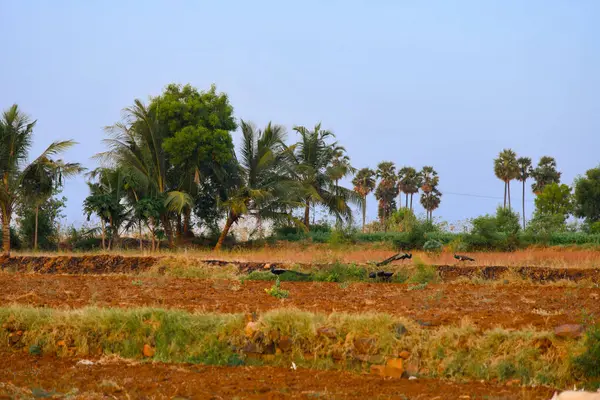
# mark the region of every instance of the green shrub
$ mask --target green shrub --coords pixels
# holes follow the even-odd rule
[[[279,278],[278,278],[273,286],[269,289],[265,289],[265,292],[270,295],[277,298],[281,299],[286,298],[289,296],[289,291],[281,289],[280,286],[280,282]]]
[[[588,379],[600,379],[600,324],[597,324],[588,328],[586,332],[584,345],[585,351],[573,360],[573,364],[584,377]]]

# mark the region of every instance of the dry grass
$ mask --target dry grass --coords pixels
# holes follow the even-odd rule
[[[340,262],[361,264],[385,259],[396,252],[390,245],[381,243],[373,244],[344,245],[333,248],[326,244],[311,244],[282,242],[275,245],[252,250],[239,248],[218,252],[207,250],[196,250],[180,249],[173,252],[166,250],[160,253],[140,252],[135,250],[107,253],[127,256],[172,255],[202,259],[216,259],[236,261],[274,262],[297,263],[312,263],[316,264]],[[484,266],[500,265],[507,266],[530,266],[600,268],[600,250],[568,248],[549,247],[551,248],[533,248],[511,252],[488,252],[468,253],[476,259],[474,264]],[[456,264],[452,253],[446,252],[437,255],[415,250],[412,254],[428,264]],[[100,254],[99,252],[91,253],[38,253],[24,252],[14,254],[46,256],[69,255]]]

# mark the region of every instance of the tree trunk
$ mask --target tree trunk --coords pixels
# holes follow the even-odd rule
[[[169,248],[174,248],[175,246],[173,234],[173,232],[170,219],[169,219],[168,215],[164,215],[161,217],[161,221],[163,225],[165,231],[165,235],[166,235],[168,240]]]
[[[143,246],[142,229],[142,221],[140,218],[139,223],[139,239],[140,251],[143,252]]]
[[[40,206],[36,205],[35,212],[35,219],[34,238],[34,251],[37,251],[38,247],[38,231],[39,211],[39,207]]]
[[[304,223],[307,229],[309,230],[310,222],[310,199],[308,198],[307,197],[306,202],[304,217]]]
[[[405,208],[408,208],[408,193],[406,193],[405,196]]]
[[[181,239],[183,230],[182,217],[181,213],[178,213],[177,215],[176,230],[176,237],[178,240]]]
[[[511,202],[510,185],[510,181],[507,182],[508,192],[508,205],[510,211],[511,209]]]
[[[235,221],[234,217],[230,214],[229,214],[222,232],[214,249],[216,251],[220,250],[225,239],[231,227]]]
[[[524,230],[526,225],[525,210],[525,193],[526,179],[524,179],[523,182],[523,187],[522,206],[522,214],[523,224],[523,228]]]
[[[366,196],[363,197],[362,217],[362,232],[365,233],[366,214]]]
[[[10,251],[11,247],[10,238],[10,217],[7,212],[2,212],[2,231],[3,255],[9,257],[10,257]]]
[[[414,193],[411,193],[410,196],[410,208],[412,212],[413,209],[413,197]]]
[[[105,223],[102,219],[101,223],[102,233],[102,250],[105,251],[106,249],[105,239],[106,237],[106,228]]]
[[[184,210],[183,232],[183,237],[188,237],[189,231],[190,233],[191,217],[191,209],[187,206]]]
[[[503,207],[505,210],[506,206],[507,192],[507,183],[508,182],[504,181],[504,203]]]

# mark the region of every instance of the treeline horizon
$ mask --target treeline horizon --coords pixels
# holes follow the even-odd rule
[[[413,198],[416,193],[426,213],[424,224],[434,225],[433,213],[441,203],[443,195],[439,188],[440,177],[433,166],[396,168],[394,161],[380,161],[375,168],[356,168],[335,134],[318,123],[311,127],[299,125],[292,126],[298,140],[289,140],[284,127],[271,122],[260,128],[248,121],[236,119],[227,95],[217,92],[214,84],[208,91],[200,91],[190,85],[169,84],[159,96],[151,97],[147,104],[137,99],[123,110],[122,119],[105,129],[105,150],[93,156],[101,166],[88,171],[81,164],[64,161],[59,155],[76,144],[70,140],[53,143],[39,156],[27,164],[35,122],[15,104],[4,111],[0,120],[0,206],[3,252],[10,255],[11,220],[17,215],[19,237],[31,248],[47,247],[58,234],[56,225],[66,200],[59,195],[66,179],[85,172],[89,193],[81,206],[88,219],[95,215],[101,223],[88,234],[100,236],[103,250],[119,247],[120,238],[127,233],[138,235],[140,249],[145,248],[144,236],[148,236],[151,250],[157,250],[163,241],[171,248],[190,240],[201,230],[215,239],[215,251],[222,247],[232,227],[244,218],[251,217],[256,221],[255,231],[263,235],[263,226],[267,221],[276,228],[294,229],[305,234],[311,231],[311,215],[317,207],[332,217],[338,231],[354,226],[353,207],[362,211],[362,232],[393,231],[401,232],[411,229],[406,221],[413,212]],[[566,219],[570,216],[583,219],[582,232],[600,233],[600,168],[593,168],[575,180],[573,187],[560,182],[561,174],[553,157],[543,156],[534,168],[531,158],[518,156],[510,149],[504,149],[493,162],[494,173],[504,184],[503,210],[512,213],[511,181],[522,182],[522,229],[532,228],[542,232],[567,231]],[[378,203],[378,220],[366,225],[366,200],[372,192]],[[535,198],[535,209],[531,221],[525,221],[526,182],[531,181],[531,191]],[[239,128],[242,135],[241,145],[235,150],[231,134]],[[350,177],[353,188],[347,188],[339,183]]]

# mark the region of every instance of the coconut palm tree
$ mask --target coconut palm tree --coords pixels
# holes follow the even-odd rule
[[[560,183],[561,172],[558,172],[556,168],[557,167],[556,160],[552,157],[546,156],[542,156],[536,168],[531,171],[531,176],[535,181],[532,185],[532,189],[535,194],[541,193],[546,185],[553,183]]]
[[[525,229],[526,222],[525,211],[525,190],[526,180],[531,176],[532,166],[532,162],[531,158],[527,157],[518,157],[517,162],[519,173],[517,179],[523,184],[522,201],[522,209],[523,229]]]
[[[381,223],[384,227],[384,231],[386,228],[387,219],[396,208],[395,198],[398,196],[399,191],[397,181],[397,177],[394,162],[385,161],[378,164],[376,175],[380,180],[375,192],[375,196],[379,202],[379,214]]]
[[[289,147],[285,146],[287,158],[286,164],[289,168],[288,174],[294,180],[300,183],[304,189],[304,224],[306,228],[310,229],[310,205],[318,205],[322,206],[339,221],[345,220],[349,223],[352,219],[352,210],[349,204],[361,204],[362,200],[360,196],[351,190],[340,186],[336,183],[344,169],[351,171],[351,167],[344,167],[336,166],[339,154],[345,153],[345,149],[336,142],[328,142],[336,137],[332,132],[321,129],[320,123],[310,130],[303,126],[295,126],[294,130],[301,136],[299,142]],[[349,166],[349,161],[343,163]]]
[[[35,208],[34,251],[38,249],[38,231],[39,209],[52,195],[54,191],[63,185],[63,179],[76,175],[84,171],[84,168],[78,163],[66,163],[62,160],[53,160],[45,156],[41,156],[33,162],[23,171],[20,189],[24,199],[31,203]]]
[[[497,177],[504,182],[504,208],[506,208],[507,200],[508,197],[508,207],[511,208],[510,181],[517,178],[519,174],[519,171],[516,154],[512,149],[505,149],[500,152],[498,158],[494,159],[494,170],[496,177]]]
[[[439,181],[439,176],[432,166],[425,166],[420,173],[422,195],[421,196],[420,202],[427,212],[427,218],[432,221],[432,212],[439,207],[441,200],[441,192],[437,188]]]
[[[297,207],[303,204],[297,200],[300,185],[284,175],[288,169],[285,164],[289,159],[290,149],[284,147],[283,143],[285,132],[283,127],[269,123],[264,130],[258,130],[251,124],[241,120],[242,138],[242,144],[239,158],[223,183],[230,185],[221,203],[227,214],[225,224],[214,250],[219,250],[233,225],[241,218],[247,215],[253,216],[259,220],[266,219],[280,220],[287,219],[294,219],[284,211],[290,207]],[[293,221],[302,225],[298,220]]]
[[[368,168],[361,168],[358,172],[354,178],[353,177],[352,183],[354,186],[354,191],[360,195],[363,199],[362,210],[362,229],[365,233],[366,213],[366,199],[368,195],[375,189],[376,183],[375,176],[375,172]]]
[[[25,165],[32,142],[32,134],[36,121],[33,121],[14,104],[2,113],[0,121],[0,213],[2,224],[3,253],[10,257],[10,225],[13,213],[24,177],[24,171],[30,169]],[[36,160],[46,159],[50,160],[54,156],[65,151],[74,145],[72,140],[53,142]]]

